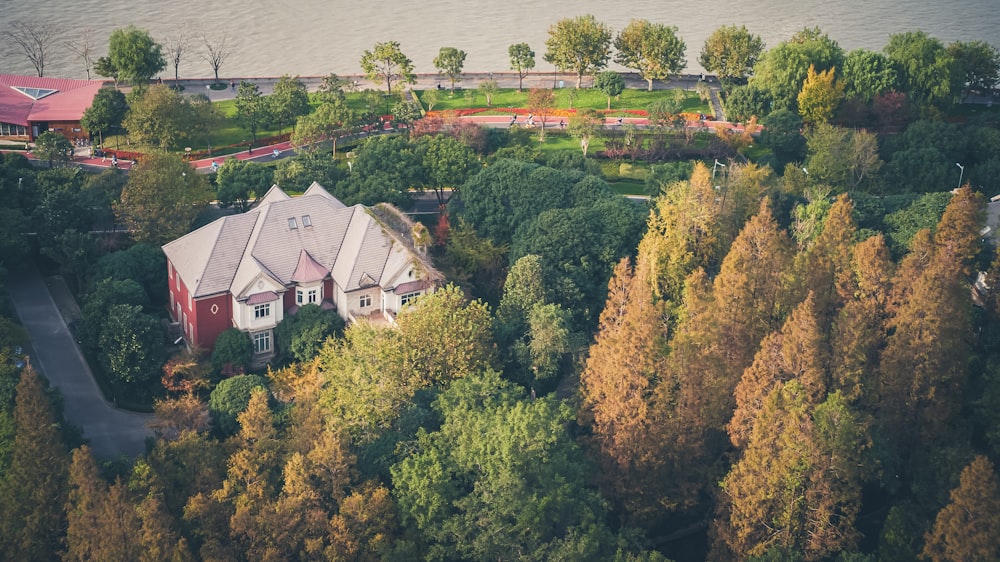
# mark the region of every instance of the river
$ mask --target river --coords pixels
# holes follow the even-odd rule
[[[359,58],[378,41],[396,40],[414,63],[416,72],[435,72],[432,61],[443,45],[467,51],[466,72],[508,70],[507,46],[525,41],[537,52],[538,72],[552,69],[542,58],[548,26],[560,18],[591,13],[617,31],[635,17],[675,25],[687,45],[688,72],[700,72],[697,58],[706,37],[719,25],[738,24],[763,37],[769,48],[806,26],[819,26],[848,51],[855,48],[882,49],[891,33],[921,29],[945,42],[980,39],[1000,48],[1000,8],[995,0],[832,0],[821,2],[810,0],[616,0],[505,0],[494,2],[460,2],[453,0],[353,0],[278,0],[237,2],[230,0],[0,0],[0,21],[48,21],[59,27],[65,40],[80,40],[88,29],[94,39],[96,55],[106,54],[108,34],[115,28],[131,24],[147,29],[160,43],[186,32],[189,36],[232,34],[238,42],[219,73],[223,78],[288,74],[311,75],[360,73]],[[60,42],[51,49],[46,65],[46,76],[85,78],[83,62]],[[212,69],[200,55],[203,43],[196,38],[180,63],[181,78],[211,77]],[[4,41],[0,46],[0,73],[35,74],[25,55]],[[161,75],[172,78],[173,68],[169,64]]]

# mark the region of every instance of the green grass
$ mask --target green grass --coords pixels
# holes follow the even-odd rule
[[[573,109],[589,108],[597,110],[606,110],[608,106],[607,96],[599,91],[592,89],[574,90],[570,88],[556,89],[556,109]],[[448,90],[438,91],[438,99],[432,110],[445,110],[488,107],[484,96],[476,90],[460,90],[453,94]],[[643,110],[656,101],[673,94],[673,90],[659,90],[651,92],[643,90],[627,89],[619,97],[611,99],[611,110],[624,109]],[[501,112],[504,108],[523,108],[527,107],[528,91],[519,92],[515,89],[501,89],[493,98],[492,108]],[[711,113],[709,105],[701,101],[696,92],[685,92],[684,111],[696,113]],[[417,91],[418,96],[426,109],[427,104],[424,98],[426,91]],[[578,94],[576,100],[570,100],[574,91]]]

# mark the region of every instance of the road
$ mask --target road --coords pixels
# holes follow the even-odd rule
[[[8,277],[8,289],[20,320],[30,336],[35,353],[30,362],[62,393],[64,400],[64,414],[67,421],[81,428],[96,457],[107,459],[123,454],[134,456],[145,451],[145,439],[152,435],[146,424],[153,419],[153,415],[129,412],[115,408],[105,400],[90,370],[60,313],[40,273],[33,264],[27,263],[12,271]]]

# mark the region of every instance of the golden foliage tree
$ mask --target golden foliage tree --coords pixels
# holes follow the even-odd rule
[[[797,97],[799,112],[805,122],[815,124],[828,122],[844,98],[845,83],[835,80],[835,67],[817,73],[814,66],[810,65],[802,88]]]
[[[950,492],[951,502],[938,513],[933,528],[926,536],[922,557],[933,562],[982,562],[1000,560],[1000,488],[993,464],[984,456],[977,456],[961,473],[959,486]]]

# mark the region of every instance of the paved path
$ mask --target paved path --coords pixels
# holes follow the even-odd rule
[[[110,458],[122,453],[133,456],[145,451],[145,438],[153,434],[145,425],[153,419],[153,415],[128,412],[115,408],[105,400],[89,368],[56,306],[40,274],[33,264],[23,264],[20,268],[11,271],[8,277],[8,288],[19,317],[31,338],[35,354],[31,359],[33,365],[46,376],[51,384],[59,389],[64,398],[64,412],[66,420],[80,427],[94,452],[99,458]]]

